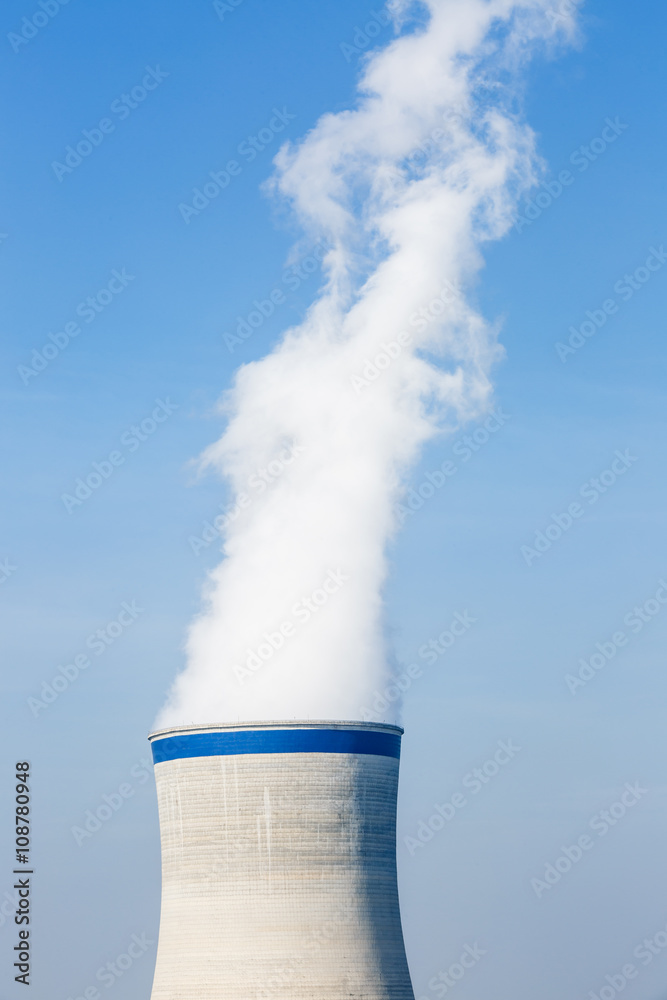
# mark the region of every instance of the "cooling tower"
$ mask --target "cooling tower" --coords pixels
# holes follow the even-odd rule
[[[151,734],[158,796],[162,849],[162,902],[157,960],[151,1000],[414,1000],[403,944],[396,879],[396,807],[401,729],[394,726],[351,722],[272,722],[165,729]]]

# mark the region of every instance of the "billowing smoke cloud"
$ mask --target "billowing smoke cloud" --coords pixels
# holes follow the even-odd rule
[[[396,527],[394,510],[407,474],[427,439],[481,413],[490,403],[490,370],[499,354],[495,333],[470,304],[466,294],[482,265],[480,246],[508,232],[519,195],[536,180],[533,135],[517,113],[520,70],[528,57],[573,27],[567,15],[552,11],[547,0],[430,0],[416,5],[398,1],[391,6],[398,37],[366,61],[356,109],[324,115],[301,143],[284,147],[276,159],[273,193],[290,201],[308,238],[326,241],[325,285],[302,324],[287,331],[279,345],[265,359],[242,366],[222,405],[230,420],[222,437],[205,452],[202,463],[222,473],[245,505],[226,529],[223,562],[209,575],[203,611],[189,630],[187,667],[177,680],[157,724],[285,718],[357,719],[387,678],[381,595],[387,571],[385,548]],[[276,474],[263,492],[248,489],[249,478],[267,466]]]

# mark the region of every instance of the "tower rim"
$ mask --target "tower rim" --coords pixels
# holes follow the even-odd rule
[[[211,732],[272,730],[273,729],[316,729],[374,731],[403,735],[405,729],[394,724],[370,722],[355,720],[293,720],[262,720],[215,723],[191,723],[172,726],[152,731],[148,734],[148,740],[151,741],[171,736]]]

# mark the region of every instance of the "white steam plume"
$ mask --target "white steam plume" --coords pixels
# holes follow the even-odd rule
[[[223,562],[210,574],[203,612],[190,628],[187,667],[177,680],[157,725],[288,718],[358,719],[375,691],[387,683],[381,595],[386,573],[385,545],[395,529],[394,509],[403,481],[424,442],[440,430],[481,413],[490,401],[489,371],[500,353],[492,330],[466,300],[466,291],[482,265],[480,244],[500,237],[510,228],[518,196],[536,180],[533,135],[517,114],[518,73],[528,56],[570,23],[562,13],[554,20],[548,0],[430,0],[415,7],[422,20],[367,60],[356,109],[323,116],[302,142],[279,151],[273,188],[290,201],[307,235],[326,241],[325,286],[300,326],[290,329],[268,357],[241,367],[223,405],[230,419],[222,438],[206,450],[202,462],[227,476],[234,492],[252,498],[226,531]],[[248,487],[250,476],[269,465],[279,475],[262,493]],[[415,5],[399,1],[390,5],[398,32]]]

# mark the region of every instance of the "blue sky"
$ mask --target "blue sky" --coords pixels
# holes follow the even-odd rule
[[[4,307],[1,388],[3,411],[2,573],[5,789],[11,789],[14,760],[29,758],[34,768],[36,997],[78,998],[135,935],[156,942],[159,905],[159,846],[154,790],[144,765],[147,731],[183,658],[181,644],[217,547],[194,553],[189,541],[229,498],[213,476],[198,481],[189,462],[223,429],[214,405],[239,364],[262,356],[306,309],[318,287],[318,272],[288,270],[287,254],[298,232],[290,218],[261,192],[281,140],[303,135],[322,113],[351,103],[360,61],[342,49],[378,9],[353,0],[319,6],[244,0],[221,20],[213,4],[68,3],[16,53],[7,37],[37,5],[8,0],[2,12],[4,116],[3,202],[0,220]],[[398,850],[404,926],[417,997],[436,997],[428,982],[476,941],[488,953],[456,988],[457,997],[589,997],[630,961],[639,968],[625,995],[660,1000],[667,989],[667,950],[643,966],[633,949],[665,929],[664,647],[667,607],[653,602],[665,577],[665,304],[664,65],[665,7],[652,0],[636,8],[609,0],[584,5],[582,46],[555,60],[536,59],[526,82],[525,115],[536,132],[548,183],[570,171],[562,192],[500,242],[489,246],[475,297],[486,318],[500,323],[505,356],[495,371],[495,405],[505,417],[493,433],[474,425],[430,444],[412,478],[415,487],[449,459],[457,472],[414,514],[392,546],[386,620],[399,670],[415,662],[424,668],[407,693]],[[522,748],[440,832],[411,852],[405,841],[495,753],[500,739]],[[627,783],[647,790],[550,890],[530,885],[623,794]],[[101,995],[136,1000],[149,994],[155,945]],[[241,165],[223,192],[186,222],[179,207],[232,159]],[[34,714],[27,700],[82,653],[91,661],[52,704]],[[224,336],[277,288],[285,298],[246,341],[230,352]],[[78,844],[72,829],[124,784],[132,791],[101,829]],[[69,174],[52,166],[105,118],[114,126]],[[447,630],[457,612],[477,620],[430,665],[418,650]],[[610,301],[617,310],[563,362],[556,348]],[[626,640],[574,694],[566,681],[620,632]],[[96,464],[109,474],[79,506],[62,503]],[[81,329],[33,376],[24,370],[71,323]],[[134,109],[122,100],[147,77],[154,88]],[[121,616],[104,646],[98,655],[86,640]],[[554,520],[578,502],[581,512],[558,538]],[[2,834],[4,858],[11,859],[9,800]],[[0,928],[5,959],[15,940],[8,920]],[[254,159],[242,144],[266,129]],[[540,556],[525,556],[539,533],[546,533]],[[4,994],[20,995],[3,963]],[[100,311],[88,322],[91,295]]]

